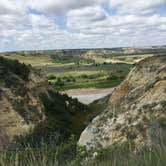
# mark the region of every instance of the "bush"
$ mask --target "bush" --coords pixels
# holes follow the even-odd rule
[[[75,77],[68,75],[70,76],[66,76],[62,77],[62,78],[64,82],[75,82],[76,81]]]
[[[160,125],[161,127],[166,128],[166,117],[161,117],[157,119],[157,121]]]
[[[52,80],[56,79],[56,76],[54,74],[50,74],[46,77],[48,77],[48,80]]]
[[[64,81],[60,78],[58,76],[56,83],[55,81],[55,86],[61,86],[59,87],[64,86]]]
[[[1,66],[0,70],[1,74],[0,79],[6,79],[4,78],[8,79],[8,81],[12,81],[13,80],[9,80],[10,79],[5,77],[10,75],[11,74],[7,74],[5,73],[9,73],[9,72],[14,74],[21,78],[22,79],[26,81],[28,80],[30,69],[31,68],[23,63],[23,64],[19,63],[19,61],[17,60],[12,60],[6,59],[2,57],[0,57],[0,68]]]
[[[119,79],[119,75],[116,73],[111,73],[107,78],[107,80],[115,80]]]
[[[79,76],[80,78],[87,79],[88,77],[88,75],[87,74],[83,74]]]

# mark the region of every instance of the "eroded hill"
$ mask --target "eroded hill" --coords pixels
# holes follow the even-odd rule
[[[146,146],[150,146],[157,145],[162,142],[165,142],[166,134],[166,56],[161,56],[148,58],[142,61],[136,65],[129,74],[127,78],[123,81],[121,85],[116,88],[112,94],[112,95],[107,97],[107,100],[99,100],[98,102],[100,105],[105,104],[106,106],[102,113],[98,116],[92,120],[91,124],[85,129],[81,135],[79,142],[80,145],[85,145],[89,149],[97,149],[102,147],[104,148],[116,144],[121,144],[130,141],[134,145],[136,149],[139,149]]]
[[[85,125],[82,121],[78,120],[78,117],[83,117],[86,111],[87,111],[87,107],[76,100],[72,99],[66,95],[62,95],[55,91],[53,89],[48,83],[47,78],[38,70],[36,70],[29,66],[22,64],[17,61],[8,60],[4,58],[0,57],[0,145],[5,145],[9,143],[16,136],[23,135],[33,128],[37,125],[45,127],[42,130],[51,130],[58,131],[66,136],[72,134],[79,135],[81,131],[85,126]],[[77,125],[74,124],[77,123]]]

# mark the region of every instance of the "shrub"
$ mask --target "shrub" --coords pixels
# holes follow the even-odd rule
[[[22,79],[26,81],[28,80],[30,69],[30,67],[26,66],[24,63],[22,64],[18,62],[20,61],[16,60],[12,60],[6,59],[2,57],[0,57],[0,66],[1,74],[0,79],[4,79],[6,78],[7,80],[6,76],[10,76],[9,75],[5,73],[9,73],[9,72],[14,74],[21,78]],[[13,80],[9,80],[9,79],[8,77],[8,81],[11,81]]]
[[[55,81],[55,86],[61,86],[59,87],[64,86],[64,81],[60,78],[58,76],[56,83]]]
[[[166,117],[161,117],[157,119],[157,120],[161,127],[166,128]]]
[[[48,77],[48,80],[52,80],[56,79],[56,76],[54,74],[50,74],[46,77]]]
[[[116,73],[111,73],[107,78],[107,80],[115,80],[119,79],[119,75]]]

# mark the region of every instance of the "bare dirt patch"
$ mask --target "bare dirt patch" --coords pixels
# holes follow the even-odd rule
[[[112,92],[114,88],[106,88],[102,89],[90,88],[84,89],[86,88],[81,88],[83,89],[76,89],[68,90],[61,93],[65,93],[69,95],[70,97],[75,98],[76,98],[81,102],[85,104],[89,104],[96,100],[106,96],[112,93]]]

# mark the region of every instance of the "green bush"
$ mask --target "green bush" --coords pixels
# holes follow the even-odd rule
[[[157,121],[160,125],[161,127],[166,128],[166,117],[161,117],[157,119]]]
[[[0,79],[1,79],[5,80],[6,78],[6,81],[10,82],[14,80],[13,79],[8,77],[11,75],[6,73],[12,73],[16,75],[22,79],[26,81],[28,80],[30,70],[30,66],[28,66],[23,63],[24,64],[19,63],[19,61],[17,60],[12,60],[6,59],[2,57],[0,57]]]
[[[116,80],[120,78],[118,74],[116,73],[112,73],[106,78],[109,80]]]
[[[56,79],[56,76],[54,74],[50,74],[46,77],[48,77],[48,80],[52,80]]]
[[[55,81],[55,86],[60,86],[60,87],[64,86],[64,81],[59,77],[58,76],[56,83]]]

